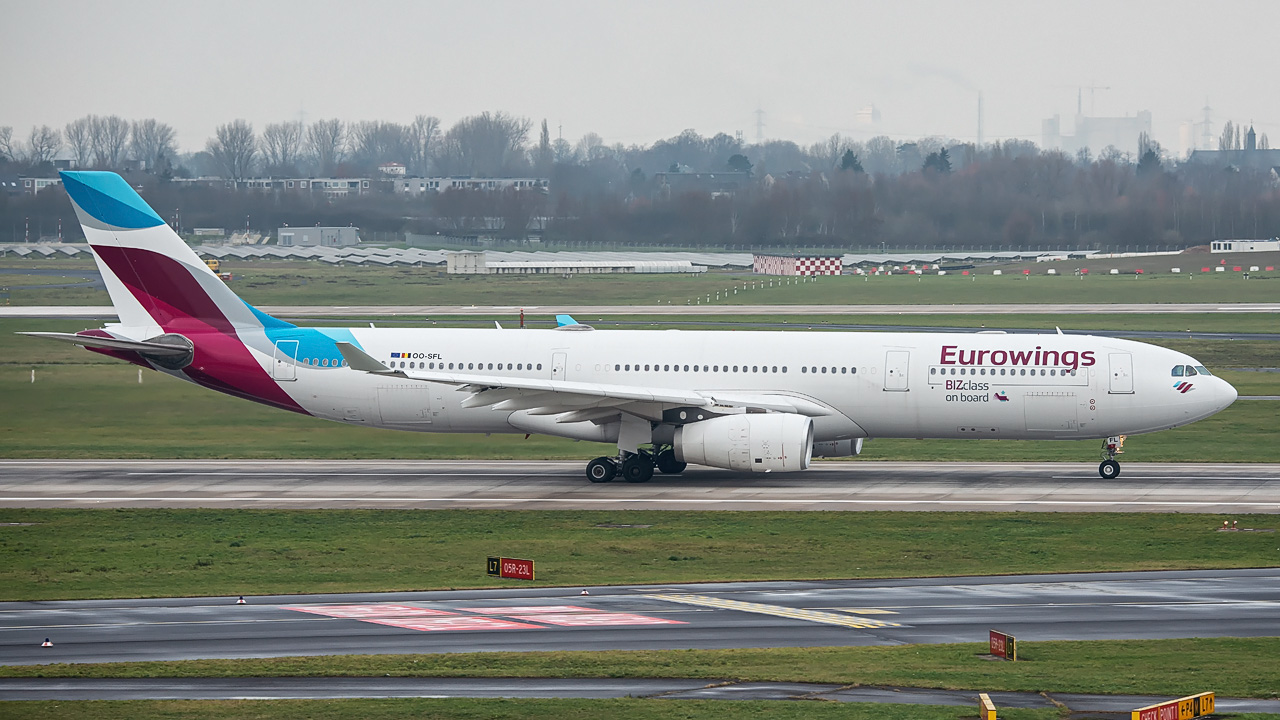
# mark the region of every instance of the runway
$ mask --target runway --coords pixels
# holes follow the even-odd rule
[[[1046,303],[1042,304],[981,304],[913,305],[872,304],[860,305],[613,305],[477,306],[401,305],[305,306],[260,306],[260,310],[278,317],[302,318],[339,317],[452,316],[493,316],[514,315],[523,309],[528,314],[554,315],[560,313],[571,314],[587,323],[590,316],[646,315],[747,316],[808,315],[999,315],[1029,314],[1038,315],[1089,314],[1280,313],[1280,303],[1138,303],[1116,304],[1084,303]],[[60,318],[116,319],[116,312],[112,306],[0,306],[0,318]]]
[[[985,643],[991,627],[1015,635],[1022,641],[1207,637],[1270,637],[1280,625],[1280,569],[1263,569],[803,582],[757,582],[590,588],[590,596],[579,595],[579,588],[542,588],[402,593],[251,597],[241,606],[233,597],[0,603],[0,665],[217,658],[254,658],[310,655],[565,650],[874,646],[910,643]],[[40,647],[46,637],[54,646]]]
[[[8,460],[0,462],[0,507],[407,508],[754,510],[831,510],[1181,512],[1231,514],[1280,512],[1280,464],[1125,463],[1119,479],[1102,481],[1093,463],[927,463],[848,461],[817,462],[808,472],[789,474],[745,474],[707,468],[692,468],[678,476],[657,475],[647,484],[591,484],[584,478],[584,462],[521,461]]]

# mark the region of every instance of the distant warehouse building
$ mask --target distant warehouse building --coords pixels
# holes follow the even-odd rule
[[[303,247],[308,246],[341,247],[353,246],[359,244],[358,228],[350,227],[284,227],[277,230],[277,245],[284,247]]]
[[[757,274],[788,276],[841,275],[843,267],[842,256],[767,255],[753,254],[753,272]]]
[[[1211,242],[1211,252],[1216,253],[1243,252],[1273,252],[1280,251],[1280,238],[1269,240],[1232,239]]]
[[[446,265],[448,274],[581,274],[614,273],[640,274],[649,273],[703,273],[708,269],[704,266],[694,265],[686,260],[679,261],[649,260],[530,260],[489,262],[484,251],[459,251],[446,253]]]

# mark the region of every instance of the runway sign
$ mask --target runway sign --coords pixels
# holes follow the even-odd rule
[[[534,580],[534,561],[530,560],[489,556],[487,560],[487,575],[527,580]]]
[[[1171,701],[1134,710],[1131,714],[1131,720],[1187,720],[1212,714],[1215,708],[1215,696],[1213,692],[1206,692]]]
[[[1000,657],[1013,661],[1017,660],[1016,637],[992,629],[989,634],[989,638],[990,654],[995,656]]]
[[[993,703],[990,699],[988,693],[979,693],[979,716],[980,720],[997,720],[997,714],[996,709]]]

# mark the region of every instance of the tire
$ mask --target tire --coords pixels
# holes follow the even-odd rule
[[[1116,478],[1120,473],[1120,464],[1114,460],[1105,460],[1099,466],[1099,473],[1102,478],[1110,480]]]
[[[617,467],[613,460],[606,457],[600,457],[591,461],[586,468],[586,473],[587,479],[594,483],[607,483],[612,481],[617,473]]]
[[[629,457],[623,462],[622,469],[623,478],[628,482],[633,483],[641,483],[649,481],[653,477],[654,467],[652,460],[647,455],[637,454]]]
[[[656,466],[658,470],[664,474],[678,474],[684,471],[687,467],[687,463],[677,460],[673,450],[668,449],[663,451],[656,456]]]

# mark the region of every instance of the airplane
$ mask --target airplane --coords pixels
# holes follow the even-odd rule
[[[120,321],[77,333],[34,332],[25,334],[64,341],[230,395],[306,415],[351,424],[424,432],[541,434],[617,445],[617,455],[597,457],[586,465],[587,480],[645,482],[657,471],[674,474],[693,464],[744,472],[790,472],[808,469],[813,457],[857,456],[867,438],[1104,439],[1099,473],[1105,480],[1117,477],[1123,436],[1164,430],[1201,420],[1230,406],[1238,392],[1192,357],[1173,350],[1124,339],[1057,334],[754,331],[598,330],[562,315],[556,329],[325,328],[297,326],[273,317],[241,300],[119,175],[109,172],[69,171],[60,173]]]

